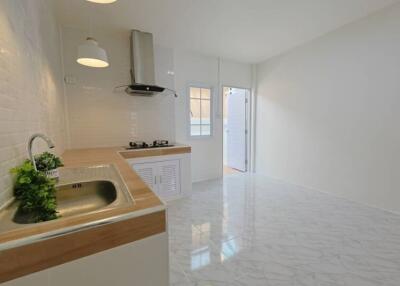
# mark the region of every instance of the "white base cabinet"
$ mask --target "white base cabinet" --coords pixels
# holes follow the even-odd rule
[[[153,162],[131,164],[133,168],[137,173],[155,193],[157,193],[160,197],[167,198],[175,197],[179,195],[181,191],[180,170],[180,160],[165,160],[167,161]]]
[[[176,155],[171,155],[148,157],[129,159],[128,161],[133,170],[135,171],[150,188],[154,192],[163,200],[167,201],[183,197],[189,195],[191,192],[191,177],[190,154],[180,154]]]
[[[169,265],[168,242],[168,235],[165,231],[164,233],[156,235],[134,242],[79,259],[54,267],[4,283],[2,286],[69,286],[73,285],[94,286],[108,286],[112,285],[125,286],[169,286]]]

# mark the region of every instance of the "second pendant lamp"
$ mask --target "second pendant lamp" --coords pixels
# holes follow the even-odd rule
[[[109,66],[107,54],[105,50],[99,46],[97,40],[92,37],[87,37],[85,42],[78,46],[78,53],[77,62],[82,65],[95,68],[104,68]],[[92,23],[91,14],[89,14],[89,34],[92,34]]]
[[[107,54],[105,50],[99,46],[97,41],[93,37],[88,37],[85,42],[78,47],[78,55],[77,62],[82,65],[90,67],[99,68],[103,68],[109,66]]]

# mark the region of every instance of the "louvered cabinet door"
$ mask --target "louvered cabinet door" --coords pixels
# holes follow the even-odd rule
[[[156,163],[150,162],[152,163],[140,163],[132,164],[132,167],[141,178],[149,187],[153,192],[158,193],[157,186],[158,165],[157,161]]]
[[[181,188],[180,173],[180,160],[169,160],[167,161],[163,161],[158,163],[159,165],[158,169],[159,177],[159,181],[158,190],[161,197],[168,200],[168,199],[176,197],[180,195]]]

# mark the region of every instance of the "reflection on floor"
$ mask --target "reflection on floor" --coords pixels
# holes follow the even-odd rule
[[[339,285],[343,286],[400,285],[400,216],[333,197],[329,195],[285,184],[255,175],[241,174],[222,179],[195,184],[192,197],[171,203],[168,212],[170,239],[171,286],[259,286],[292,286],[296,285],[313,286]]]
[[[234,169],[225,165],[224,166],[224,175],[234,174],[239,173],[237,174],[241,173],[242,173],[242,172],[236,169]]]

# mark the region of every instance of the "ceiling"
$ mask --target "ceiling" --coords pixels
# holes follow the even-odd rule
[[[109,31],[126,30],[134,28],[153,33],[157,44],[173,48],[180,48],[199,52],[205,54],[243,62],[254,63],[262,61],[274,56],[378,10],[400,0],[119,0],[113,4],[104,5],[91,3],[84,0],[56,0],[57,11],[62,25],[84,29],[88,29],[90,16],[92,25],[94,30],[100,29]]]

